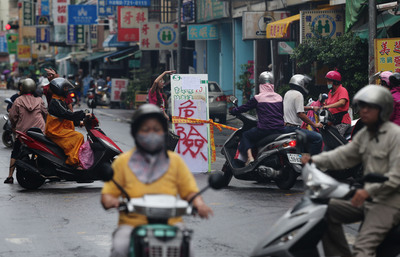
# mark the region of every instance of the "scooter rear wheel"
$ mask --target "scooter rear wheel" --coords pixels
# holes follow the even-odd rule
[[[4,145],[8,148],[12,148],[13,146],[13,142],[14,144],[13,140],[12,133],[8,131],[3,131],[2,137],[2,141]]]
[[[282,171],[282,172],[281,176],[277,179],[275,181],[276,185],[281,189],[284,190],[288,190],[292,188],[295,185],[298,175],[293,169],[288,166],[285,166]]]
[[[25,169],[25,168],[17,166],[16,169],[16,177],[19,184],[20,185],[24,188],[29,189],[36,189],[43,185],[45,181],[45,179],[39,175]],[[23,160],[28,162],[30,165],[35,166],[35,162],[31,160],[29,160],[23,159]]]
[[[222,183],[224,187],[228,186],[231,180],[233,175],[232,172],[232,171],[228,163],[229,162],[225,162],[225,163],[222,168],[223,176]]]

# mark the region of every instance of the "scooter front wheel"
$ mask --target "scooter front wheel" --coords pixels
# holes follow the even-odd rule
[[[233,174],[228,162],[226,161],[222,168],[223,176],[222,183],[224,187],[228,186],[232,178]]]
[[[10,131],[4,131],[2,135],[2,141],[4,145],[8,148],[12,148],[13,146],[13,142],[14,144],[12,134]]]

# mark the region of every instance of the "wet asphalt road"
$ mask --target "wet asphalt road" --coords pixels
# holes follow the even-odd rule
[[[41,256],[108,256],[112,232],[116,226],[118,213],[114,210],[105,212],[100,205],[100,193],[103,183],[98,181],[91,184],[63,183],[47,183],[37,190],[26,190],[20,187],[16,182],[12,185],[1,184],[8,174],[9,159],[11,150],[0,144],[0,210],[1,227],[0,232],[0,256],[10,257]],[[203,196],[206,202],[214,210],[214,216],[208,220],[204,220],[194,217],[184,217],[188,228],[195,230],[192,242],[196,257],[231,257],[248,256],[257,243],[279,217],[297,202],[302,195],[302,182],[298,181],[295,187],[289,191],[282,191],[273,184],[261,184],[233,179],[229,187],[218,191],[209,190]],[[126,110],[98,108],[94,111],[100,121],[100,125],[107,135],[114,140],[123,151],[129,150],[134,144],[129,134],[129,125],[126,120],[132,115],[132,111]],[[221,146],[231,131],[225,130],[221,133],[216,131],[217,161],[211,165],[213,171],[220,170],[224,162],[223,157],[220,153]],[[0,90],[0,105],[1,113],[5,113],[4,97],[10,97],[13,92]],[[208,174],[195,174],[199,187],[206,186]],[[239,126],[234,120],[228,121],[228,125]],[[354,229],[350,227],[349,234],[354,234]],[[85,130],[79,131],[85,134]]]

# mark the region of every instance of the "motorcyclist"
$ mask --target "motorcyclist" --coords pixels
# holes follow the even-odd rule
[[[385,86],[384,84],[382,84],[382,81],[385,81],[384,77],[382,77],[382,74],[386,72],[382,72],[381,75],[381,84],[390,90],[391,93],[394,101],[393,110],[393,112],[389,120],[398,125],[400,125],[400,73],[395,73],[389,76],[388,78],[388,82],[385,82]]]
[[[65,101],[69,90],[73,89],[73,85],[67,80],[63,78],[55,78],[50,83],[50,88],[53,94],[48,109],[49,115],[47,117],[45,133],[47,137],[62,148],[67,157],[66,164],[70,165],[78,169],[83,169],[79,165],[79,159],[78,154],[80,146],[84,143],[84,136],[75,130],[75,126],[80,125],[80,121],[84,120],[85,114],[82,110],[73,112],[68,108]]]
[[[43,100],[39,97],[35,97],[34,94],[36,90],[36,83],[32,79],[28,78],[23,80],[20,86],[20,96],[16,98],[9,111],[9,117],[14,131],[16,130],[24,132],[33,127],[39,128],[43,131],[45,127],[45,119],[47,112]],[[13,175],[15,168],[15,163],[17,159],[20,154],[21,143],[19,139],[14,141],[13,149],[11,155],[9,171],[9,175],[3,183],[13,183]]]
[[[113,162],[112,167],[114,171],[113,179],[126,190],[130,197],[136,198],[142,197],[146,194],[166,194],[175,196],[178,195],[185,200],[189,200],[199,191],[193,176],[183,160],[179,155],[172,151],[168,151],[166,147],[167,141],[168,124],[161,109],[155,105],[151,104],[144,104],[135,112],[132,118],[131,129],[131,134],[135,141],[136,147],[122,154]],[[138,214],[130,215],[124,212],[120,212],[118,227],[113,234],[111,256],[128,256],[131,233],[134,227],[149,223],[146,217]],[[104,209],[117,208],[119,205],[119,199],[122,195],[117,186],[111,181],[104,184],[101,201]],[[196,197],[193,202],[198,211],[199,217],[206,218],[212,214],[212,210],[206,205],[201,197]],[[174,224],[182,222],[181,217],[169,219],[169,224]]]
[[[311,80],[311,78],[305,75],[300,74],[296,74],[290,79],[289,84],[291,88],[284,96],[283,106],[284,108],[284,112],[285,130],[287,133],[297,131],[301,126],[303,121],[308,124],[315,128],[321,128],[323,125],[320,123],[315,123],[305,114],[304,110],[312,110],[315,106],[304,106],[304,95],[307,95],[309,91],[308,91],[307,87]],[[320,153],[322,148],[322,142],[323,142],[321,134],[317,132],[308,130],[301,130],[306,134],[311,146],[311,155]]]
[[[260,74],[259,79],[259,89],[260,93],[252,98],[245,104],[237,108],[231,109],[231,114],[235,115],[239,113],[246,112],[252,109],[256,108],[257,111],[258,121],[257,127],[252,128],[248,131],[244,132],[238,148],[241,155],[243,156],[247,156],[246,166],[255,161],[252,152],[252,148],[260,139],[272,134],[277,134],[284,133],[283,106],[282,97],[278,94],[274,92],[274,78],[272,72],[265,71]]]
[[[338,131],[343,136],[346,131],[351,125],[351,120],[350,116],[348,112],[349,108],[349,98],[348,91],[342,86],[341,82],[342,78],[340,73],[336,70],[332,70],[327,73],[325,77],[327,81],[327,86],[329,90],[328,97],[323,108],[328,109],[332,114],[334,118],[334,124]]]
[[[328,225],[327,233],[323,236],[323,245],[326,256],[352,256],[343,232],[342,224],[353,223],[363,220],[363,224],[356,238],[353,248],[353,256],[375,256],[376,248],[383,240],[389,230],[400,222],[400,167],[400,127],[389,121],[393,108],[393,99],[389,91],[380,86],[374,85],[368,85],[356,93],[353,102],[359,106],[360,119],[366,126],[358,132],[352,141],[331,151],[312,156],[304,154],[302,158],[303,163],[311,161],[321,168],[342,170],[362,163],[364,168],[364,174],[373,173],[381,173],[389,178],[385,183],[366,183],[362,189],[357,189],[351,201],[334,199],[330,201],[326,218]]]

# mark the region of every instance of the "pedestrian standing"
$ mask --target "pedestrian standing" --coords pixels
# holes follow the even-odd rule
[[[165,71],[154,79],[151,87],[148,94],[149,103],[157,105],[163,112],[167,120],[169,120],[169,118],[165,111],[167,99],[165,99],[165,96],[163,92],[163,88],[165,84],[164,76],[168,74],[170,75],[175,73],[176,71],[174,70],[170,70],[172,71]]]

